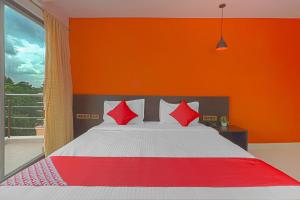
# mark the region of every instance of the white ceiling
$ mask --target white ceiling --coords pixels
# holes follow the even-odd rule
[[[225,17],[232,18],[300,18],[300,0],[39,0],[45,8],[50,7],[54,7],[67,17],[76,18],[84,18],[119,17],[141,17],[174,18],[214,18],[220,16],[220,10],[218,10],[218,5],[223,2],[227,4],[227,6],[224,11]]]

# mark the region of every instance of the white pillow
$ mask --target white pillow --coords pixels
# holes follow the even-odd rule
[[[138,99],[140,100],[136,100],[126,101],[126,102],[130,109],[138,115],[137,117],[131,120],[128,124],[139,124],[143,123],[144,115],[144,108],[145,100],[143,99]],[[103,120],[106,123],[112,123],[116,124],[115,120],[107,114],[110,111],[116,107],[121,101],[104,101],[104,105]]]
[[[161,99],[160,101],[159,114],[160,121],[161,123],[170,124],[176,124],[179,122],[174,118],[169,114],[171,113],[177,108],[179,104],[176,104],[168,103],[165,101]],[[197,112],[199,112],[199,102],[191,102],[187,104],[191,107],[191,108]],[[192,124],[196,124],[199,122],[199,118],[197,118],[190,123]]]

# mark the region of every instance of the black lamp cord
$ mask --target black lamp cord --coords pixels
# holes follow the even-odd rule
[[[222,9],[221,14],[221,39],[223,36],[223,8],[220,9]]]

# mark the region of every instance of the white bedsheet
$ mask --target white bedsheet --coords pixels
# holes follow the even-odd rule
[[[108,124],[102,124],[91,129],[81,136],[55,152],[51,155],[78,156],[108,156],[117,157],[121,156],[136,157],[213,157],[253,157],[252,155],[220,136],[216,130],[201,124],[188,127],[182,127],[176,124],[161,124],[157,122],[147,122],[143,124],[123,126]],[[300,187],[252,187],[216,188],[194,187],[98,187],[74,187],[66,186],[64,187],[0,187],[0,199],[8,199],[36,200],[40,199],[71,200],[84,199],[88,200],[121,199],[198,199],[204,199],[209,200],[214,199],[227,200],[262,199],[266,200],[270,199],[274,200],[285,199],[300,200]]]
[[[217,131],[210,127],[200,124],[184,128],[176,124],[161,124],[157,122],[146,122],[142,124],[136,125],[121,126],[112,124],[103,124],[90,129],[89,131],[67,145],[52,154],[52,155],[83,156],[110,156],[119,157],[123,156],[132,157],[253,157],[253,156],[219,135]]]

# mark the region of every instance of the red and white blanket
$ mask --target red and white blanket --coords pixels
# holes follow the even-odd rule
[[[53,156],[42,160],[3,182],[1,186],[99,186],[124,187],[248,187],[271,186],[300,186],[299,182],[262,161],[254,158],[179,158],[145,157],[91,157],[69,156]]]

